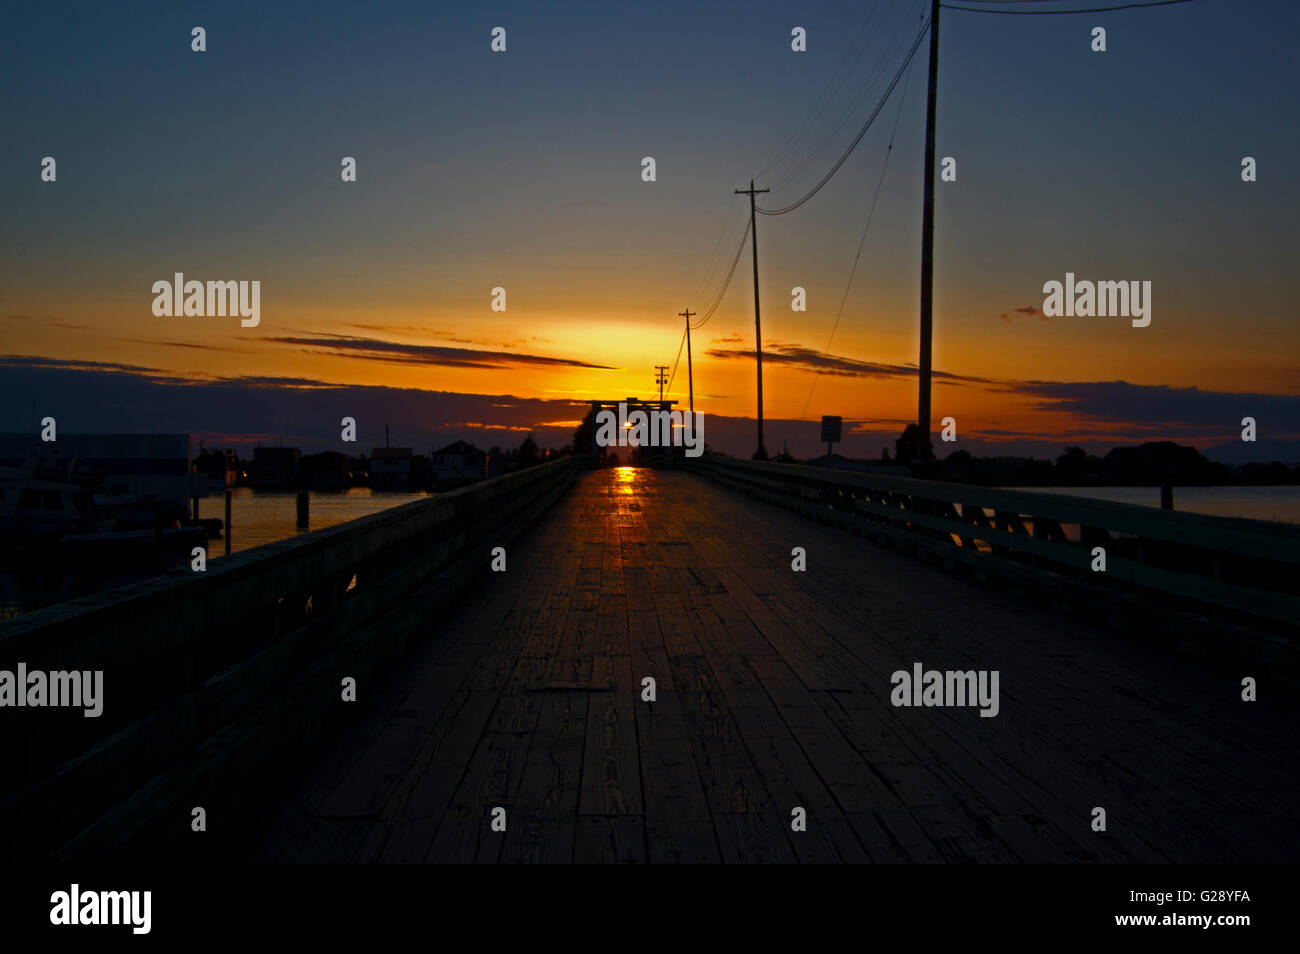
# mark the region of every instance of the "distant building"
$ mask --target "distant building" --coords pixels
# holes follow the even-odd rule
[[[303,456],[300,461],[299,482],[303,487],[314,490],[340,490],[353,484],[353,472],[350,458],[341,452],[333,451],[326,451],[320,453]]]
[[[186,503],[192,496],[207,496],[207,481],[192,478],[188,434],[60,434],[56,441],[45,443],[34,434],[2,434],[0,438],[0,467],[22,468],[33,455],[45,466],[70,474],[73,470],[101,481],[103,494],[118,497]]]
[[[269,447],[256,447],[254,451],[254,456],[248,475],[248,482],[251,486],[267,488],[294,488],[298,480],[300,460],[300,452],[298,448]]]
[[[1127,446],[1114,448],[1103,457],[1101,463],[1103,470],[1111,480],[1122,483],[1138,485],[1156,482],[1213,483],[1222,479],[1222,467],[1207,460],[1196,448],[1168,441],[1148,442],[1136,447]]]
[[[194,457],[193,466],[194,472],[207,480],[209,492],[219,492],[236,485],[239,471],[238,460],[234,451],[229,449],[222,451],[208,451],[204,449],[201,441],[199,454]]]
[[[411,487],[415,471],[416,464],[412,449],[408,447],[385,447],[373,449],[370,459],[370,486],[374,489],[405,489]]]
[[[434,479],[438,487],[447,487],[460,486],[486,479],[488,472],[488,454],[463,441],[457,441],[439,450],[433,452],[432,458]]]

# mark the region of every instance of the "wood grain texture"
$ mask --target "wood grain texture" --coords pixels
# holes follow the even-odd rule
[[[353,724],[301,763],[284,798],[269,801],[253,858],[278,861],[573,862],[1286,862],[1300,857],[1300,769],[1294,756],[1300,716],[1281,704],[1240,702],[1238,683],[1093,626],[1067,619],[895,551],[673,470],[623,469],[589,472],[509,554],[509,572],[485,578],[455,616],[430,622],[430,633],[387,685],[366,686]],[[935,669],[997,669],[1001,675],[1000,715],[984,720],[975,708],[895,708],[890,704],[891,674],[916,662]],[[507,831],[491,832],[488,813],[495,805],[507,809]],[[1107,808],[1109,832],[1090,831],[1092,807]],[[807,550],[807,572],[790,569],[794,546]],[[790,828],[795,807],[807,811],[807,831]],[[656,700],[642,701],[644,678],[655,678]]]

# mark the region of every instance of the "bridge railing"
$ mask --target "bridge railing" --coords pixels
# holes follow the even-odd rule
[[[220,801],[222,771],[232,779],[310,736],[321,716],[341,701],[341,680],[349,675],[359,681],[402,649],[472,576],[487,569],[492,548],[509,542],[569,486],[581,462],[568,457],[335,526],[210,561],[205,573],[185,569],[110,592],[60,604],[0,624],[0,670],[55,671],[103,671],[103,713],[87,719],[81,709],[0,708],[0,843],[21,854],[77,837],[78,851],[106,851],[158,818],[163,805],[181,797],[181,779],[198,806]],[[95,817],[104,806],[122,802],[113,818]]]
[[[707,455],[691,465],[722,483],[821,519],[850,526],[881,539],[967,565],[981,572],[1017,577],[1021,568],[1032,567],[1144,598],[1167,599],[1182,609],[1193,608],[1223,621],[1248,622],[1294,641],[1300,621],[1300,527],[1288,524],[1177,512],[1064,495],[832,470],[808,466],[739,460]],[[1097,547],[1104,551],[1104,572],[1099,570]]]

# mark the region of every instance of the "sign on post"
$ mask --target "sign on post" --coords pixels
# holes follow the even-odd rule
[[[832,444],[842,440],[842,416],[823,415],[821,422],[821,440],[827,444],[827,451],[828,465],[832,450]]]
[[[821,440],[829,444],[842,441],[842,417],[838,416],[823,416],[821,422]]]

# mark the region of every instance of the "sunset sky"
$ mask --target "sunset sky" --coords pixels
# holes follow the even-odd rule
[[[181,431],[222,444],[280,440],[326,449],[342,412],[359,417],[363,444],[382,444],[383,424],[421,451],[456,438],[512,446],[534,429],[545,444],[562,444],[589,400],[654,394],[654,364],[675,364],[685,307],[702,313],[721,285],[748,219],[748,198],[732,193],[756,177],[768,209],[795,201],[826,173],[873,109],[914,38],[928,4],[920,1],[749,3],[70,4],[10,7],[0,14],[3,219],[0,237],[0,430],[24,431],[52,412],[66,431]],[[1261,441],[1300,441],[1300,331],[1293,302],[1300,192],[1294,181],[1300,73],[1289,40],[1300,18],[1290,2],[1200,2],[1073,17],[942,13],[937,155],[956,157],[958,180],[936,186],[935,418],[955,416],[962,445],[978,453],[1039,453],[1167,438],[1204,447],[1238,440],[1243,415],[1258,419]],[[829,185],[794,213],[758,218],[768,449],[816,454],[819,415],[840,413],[854,432],[841,451],[871,457],[915,415],[925,44],[905,82]],[[696,407],[720,422],[709,443],[740,455],[753,451],[753,292],[748,247],[716,314],[693,335]],[[1151,281],[1152,323],[1143,329],[1116,318],[1043,318],[1043,283],[1071,271],[1080,279]],[[236,318],[155,317],[151,285],[178,272],[197,280],[260,280],[261,325],[243,329]],[[837,330],[831,335],[897,115],[897,134],[866,243]],[[356,157],[358,182],[340,182],[341,157]],[[1241,181],[1242,156],[1258,159],[1258,182]],[[791,287],[807,288],[808,312],[791,311]],[[1106,27],[1108,52],[1090,51],[1092,27]],[[686,403],[685,354],[670,396]],[[42,156],[56,157],[57,182],[40,181]],[[191,27],[207,29],[207,52],[191,52]],[[790,51],[793,27],[807,29],[808,52]],[[507,52],[490,51],[494,26],[507,29]],[[490,310],[492,287],[506,288],[507,311]],[[643,156],[656,158],[657,182],[641,181]]]

